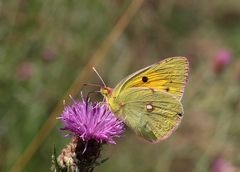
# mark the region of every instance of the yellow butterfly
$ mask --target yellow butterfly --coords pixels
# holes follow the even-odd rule
[[[180,101],[183,95],[184,90],[188,77],[189,64],[187,59],[184,57],[172,57],[142,69],[132,74],[121,81],[115,88],[101,87],[100,92],[105,98],[112,112],[119,118],[124,121],[127,126],[134,130],[136,134],[153,143],[163,140],[170,136],[180,123],[184,113],[182,105]]]

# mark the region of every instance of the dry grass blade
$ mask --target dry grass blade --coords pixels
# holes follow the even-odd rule
[[[110,33],[97,50],[93,56],[88,63],[83,69],[78,76],[75,81],[66,93],[64,97],[62,99],[66,100],[67,102],[69,99],[68,95],[76,96],[74,95],[78,94],[81,87],[80,82],[85,82],[89,76],[90,75],[88,71],[93,66],[97,66],[102,59],[103,61],[103,59],[113,44],[119,37],[130,21],[131,19],[136,13],[140,7],[143,2],[143,0],[133,0],[132,2],[116,24]],[[57,122],[56,117],[61,113],[62,109],[62,101],[61,99],[53,111],[50,116],[43,125],[40,130],[33,139],[29,146],[28,146],[18,159],[13,166],[11,170],[13,172],[18,172],[22,171],[27,164],[43,142],[49,134]]]

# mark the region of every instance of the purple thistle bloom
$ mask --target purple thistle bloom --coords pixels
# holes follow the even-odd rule
[[[213,67],[215,73],[217,74],[223,71],[231,61],[232,57],[231,53],[230,51],[226,49],[221,49],[223,50],[219,50],[216,55],[214,61],[214,67],[213,65],[214,69]]]
[[[63,112],[59,118],[63,123],[65,127],[61,129],[71,131],[75,135],[80,137],[84,141],[95,140],[99,142],[105,142],[115,144],[113,138],[121,136],[124,130],[124,124],[118,119],[114,115],[105,104],[93,103],[84,100],[80,101],[73,101],[73,105],[70,106],[66,106]]]
[[[229,162],[226,160],[220,155],[220,156],[216,158],[213,162],[212,167],[212,172],[235,172],[236,170],[234,166]]]
[[[227,49],[223,49],[219,51],[216,56],[216,62],[217,60],[219,64],[220,63],[223,65],[228,65],[230,63],[231,59],[231,55],[230,51],[226,50]]]

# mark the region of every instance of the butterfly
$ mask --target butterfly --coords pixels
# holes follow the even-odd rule
[[[120,119],[138,135],[152,143],[156,143],[169,137],[177,128],[180,123],[184,113],[181,101],[184,91],[184,89],[188,79],[189,65],[187,58],[183,57],[171,57],[144,68],[130,75],[117,84],[116,88],[112,88],[104,86],[101,87],[100,92],[104,97],[109,107],[116,117]]]

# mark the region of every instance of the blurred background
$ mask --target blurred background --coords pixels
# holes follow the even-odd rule
[[[95,169],[99,172],[122,171],[157,172],[235,172],[240,171],[240,14],[240,2],[236,0],[225,1],[221,0],[204,1],[180,0],[146,0],[130,22],[126,29],[97,66],[98,71],[109,86],[113,87],[124,77],[143,67],[159,61],[167,57],[178,56],[187,56],[190,62],[190,77],[183,99],[185,114],[184,118],[178,130],[168,139],[156,145],[148,144],[137,138],[131,130],[126,131],[123,138],[117,140],[117,145],[105,145],[102,157],[111,157],[108,161]],[[17,159],[30,143],[41,127],[48,118],[58,101],[62,101],[63,96],[89,61],[96,50],[111,31],[131,2],[126,0],[91,1],[87,0],[60,0],[56,1],[26,0],[0,0],[0,7],[0,160],[0,171],[9,171]],[[58,131],[62,126],[59,121],[50,134],[31,159],[23,171],[50,171],[52,150],[55,143],[58,153],[69,142],[71,138],[63,138],[63,134]],[[91,68],[87,68],[88,83],[101,83]]]

